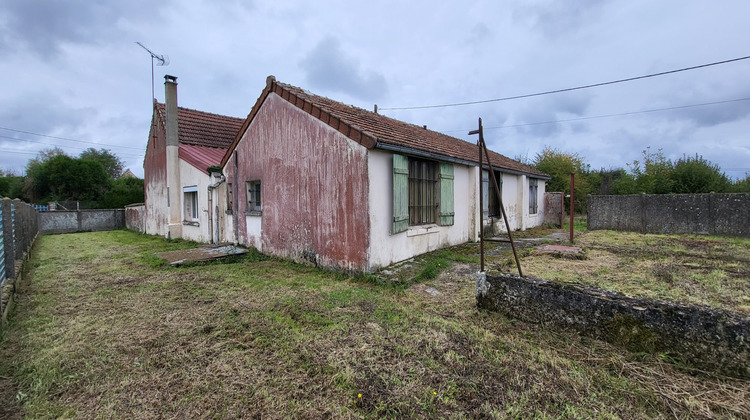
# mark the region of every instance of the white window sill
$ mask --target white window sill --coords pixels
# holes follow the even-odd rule
[[[436,233],[440,232],[440,227],[437,225],[423,225],[419,226],[415,226],[407,228],[407,237],[419,236],[423,235]]]
[[[262,216],[262,211],[260,210],[248,210],[250,211],[245,211],[245,215],[248,216]]]
[[[181,223],[184,225],[189,226],[200,226],[199,221],[195,220],[196,221],[191,221],[185,220]]]

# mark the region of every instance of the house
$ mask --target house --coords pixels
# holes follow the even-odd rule
[[[477,145],[465,141],[313,94],[294,86],[282,83],[269,76],[265,88],[221,159],[223,182],[214,191],[214,200],[227,202],[221,221],[222,240],[254,247],[265,253],[298,260],[306,260],[318,265],[358,271],[371,271],[435,249],[478,240],[480,228],[495,230],[501,225],[499,208],[487,167],[479,168]],[[511,230],[524,229],[542,224],[546,174],[494,152],[489,152],[496,173]],[[481,220],[479,205],[480,183],[485,196]]]
[[[220,174],[209,174],[209,168],[218,166],[222,158],[243,124],[244,119],[198,111],[177,106],[177,77],[166,75],[165,80],[165,105],[154,101],[151,127],[144,162],[145,204],[145,232],[170,238],[182,238],[206,243],[217,242],[221,232],[214,228],[221,224],[213,222],[216,208],[211,202],[213,186],[220,178]],[[222,206],[226,204],[223,200],[217,205]]]

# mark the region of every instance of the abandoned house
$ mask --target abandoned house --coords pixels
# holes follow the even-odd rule
[[[241,119],[177,107],[177,77],[165,76],[165,105],[154,101],[151,127],[144,160],[145,204],[145,233],[173,238],[181,238],[207,243],[219,240],[212,233],[208,203],[214,181],[208,171],[209,167],[218,165],[243,123]]]
[[[478,240],[480,228],[497,233],[505,228],[487,166],[479,170],[477,145],[447,135],[322,97],[268,77],[265,87],[245,120],[177,107],[176,77],[166,76],[165,105],[155,103],[152,130],[144,163],[146,188],[146,232],[174,238],[178,237],[209,243],[235,243],[256,248],[264,253],[346,270],[370,271],[440,248]],[[499,154],[490,152],[511,230],[527,229],[542,224],[546,174]],[[478,223],[480,182],[484,200],[482,223]]]

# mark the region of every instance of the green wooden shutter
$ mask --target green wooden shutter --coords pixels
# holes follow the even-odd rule
[[[452,164],[440,163],[440,225],[454,225],[454,168]]]
[[[395,154],[393,156],[393,224],[392,233],[398,233],[407,230],[408,226],[409,207],[408,194],[408,157]]]

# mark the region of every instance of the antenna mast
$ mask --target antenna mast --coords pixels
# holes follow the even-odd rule
[[[152,103],[155,98],[154,81],[154,59],[158,60],[157,61],[156,65],[161,66],[165,66],[169,65],[169,57],[166,55],[162,55],[156,54],[139,42],[134,42],[145,50],[151,55],[151,67],[152,73],[151,71],[152,81]]]

